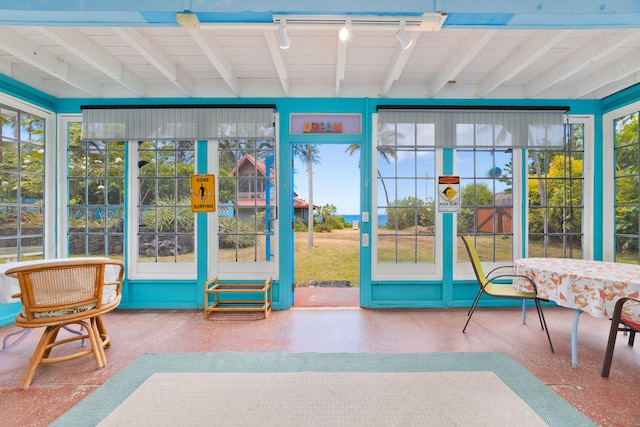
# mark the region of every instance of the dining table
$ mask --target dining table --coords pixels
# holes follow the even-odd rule
[[[623,263],[580,259],[558,258],[522,258],[514,262],[514,274],[513,285],[515,289],[523,291],[533,291],[532,283],[528,279],[536,283],[538,299],[554,301],[557,305],[575,310],[573,319],[571,336],[572,366],[576,367],[578,363],[577,344],[578,323],[580,315],[585,312],[596,318],[611,319],[613,315],[615,305],[617,300],[623,297],[631,297],[638,298],[640,294],[640,265]]]

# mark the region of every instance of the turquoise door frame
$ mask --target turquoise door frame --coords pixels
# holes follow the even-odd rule
[[[280,293],[282,299],[280,309],[292,308],[294,301],[294,292],[293,288],[295,265],[294,247],[293,216],[294,209],[293,204],[294,182],[293,157],[293,146],[297,144],[338,144],[345,145],[360,144],[360,205],[362,213],[364,200],[370,200],[368,180],[364,175],[371,168],[362,166],[370,163],[370,154],[367,158],[365,147],[363,140],[363,135],[338,135],[313,134],[309,135],[282,135],[280,140],[281,144],[280,154],[281,166],[280,197],[280,244],[280,285],[282,289]],[[370,273],[371,265],[369,252],[368,263],[363,261],[362,232],[370,233],[369,224],[360,224],[360,282],[361,304],[362,306],[362,294],[366,284],[362,281],[368,278],[368,286],[370,286]]]
[[[360,166],[362,162],[361,154],[362,148],[362,143],[354,142],[345,143],[344,141],[333,140],[334,138],[329,142],[323,138],[324,134],[318,134],[317,137],[318,141],[312,142],[299,143],[293,142],[289,144],[292,159],[291,176],[291,183],[292,183],[289,196],[289,200],[294,200],[295,184],[295,176],[293,164],[295,153],[294,146],[311,144],[320,146],[335,145],[349,146],[354,144],[358,144],[361,147],[357,154],[361,157],[357,160]],[[291,251],[293,255],[291,261],[291,281],[294,282],[295,270],[295,238],[293,230],[293,222],[291,228],[291,236],[290,240],[291,244]],[[291,211],[292,222],[295,217],[294,204],[292,203],[290,211]],[[295,290],[292,285],[292,305],[295,305]],[[362,266],[360,262],[357,267],[361,270]],[[359,189],[359,195],[362,192],[362,188]],[[359,182],[362,181],[361,176],[359,176]],[[359,246],[359,255],[362,248]],[[312,210],[307,214],[312,215]],[[359,277],[363,272],[359,271]],[[362,242],[362,238],[360,238],[360,242]]]

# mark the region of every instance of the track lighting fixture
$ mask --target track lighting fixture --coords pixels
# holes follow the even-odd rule
[[[287,49],[291,46],[291,41],[288,36],[286,28],[284,24],[282,24],[279,28],[279,47],[282,49]]]
[[[399,41],[400,41],[402,49],[407,49],[412,45],[413,41],[413,37],[402,28],[401,28],[396,32],[396,36]]]
[[[350,40],[351,36],[351,34],[350,21],[347,21],[346,25],[340,28],[339,33],[339,39],[344,42]]]

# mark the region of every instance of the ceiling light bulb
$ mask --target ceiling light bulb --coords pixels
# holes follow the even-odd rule
[[[351,33],[350,28],[347,26],[343,26],[339,31],[339,38],[341,41],[345,41],[349,40]]]
[[[401,28],[397,31],[396,36],[401,44],[402,49],[407,49],[412,45],[413,41],[413,37],[402,28]]]
[[[286,27],[284,25],[279,27],[279,47],[282,49],[287,49],[291,46],[291,41],[287,35]]]

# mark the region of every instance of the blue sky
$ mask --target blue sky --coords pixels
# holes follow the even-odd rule
[[[343,144],[320,144],[320,164],[313,164],[313,205],[320,206],[331,203],[337,207],[337,214],[348,215],[354,215],[359,213],[359,174],[359,152],[352,155],[344,152],[349,145]],[[296,193],[301,197],[308,201],[307,167],[296,158],[294,164],[295,169],[294,186]]]

